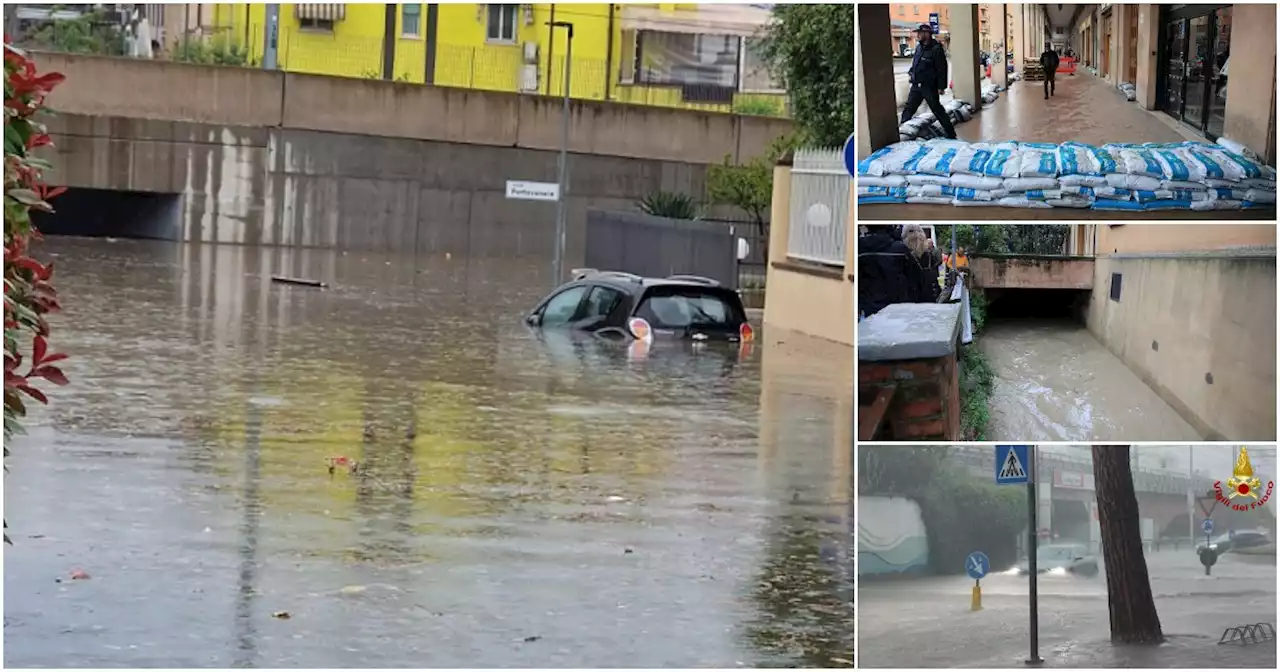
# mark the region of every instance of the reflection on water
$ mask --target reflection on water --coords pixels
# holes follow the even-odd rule
[[[991,320],[979,341],[996,375],[991,404],[991,419],[987,435],[991,440],[1102,441],[1199,440],[1203,438],[1183,418],[1083,327],[1072,320]]]
[[[57,345],[71,354],[68,385],[14,447],[6,504],[15,544],[5,555],[6,665],[314,667],[455,666],[848,666],[852,662],[851,364],[841,369],[820,345],[764,334],[756,353],[662,347],[639,359],[624,347],[529,331],[518,318],[548,287],[542,261],[411,259],[353,254],[59,239],[40,250],[55,255],[66,309],[55,324]],[[271,284],[271,274],[319,278],[332,284],[328,291]],[[340,455],[360,466],[330,474],[325,460]],[[55,581],[75,566],[90,572],[88,581]]]

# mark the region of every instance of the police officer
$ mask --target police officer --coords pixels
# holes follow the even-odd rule
[[[928,24],[919,24],[916,33],[918,42],[910,71],[911,88],[899,122],[904,123],[913,117],[922,102],[926,103],[942,127],[946,137],[953,139],[957,137],[949,116],[942,106],[940,96],[947,89],[948,73],[948,65],[944,48],[933,36],[932,27]]]

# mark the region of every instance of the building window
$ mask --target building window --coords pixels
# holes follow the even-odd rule
[[[898,5],[897,6],[897,15],[900,16],[905,16],[905,6],[901,4],[900,4]]]
[[[487,41],[498,42],[515,43],[516,39],[516,24],[518,5],[508,4],[488,4]]]
[[[919,5],[913,5],[912,11],[912,15],[916,17],[920,15]]]
[[[421,34],[420,29],[421,7],[419,4],[406,4],[401,6],[401,30],[402,36],[411,37],[417,37]]]
[[[334,27],[334,21],[329,19],[301,18],[299,20],[301,29],[332,32]]]

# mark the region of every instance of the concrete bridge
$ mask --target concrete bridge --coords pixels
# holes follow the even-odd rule
[[[1047,289],[1092,290],[1094,281],[1093,257],[1075,256],[1028,255],[974,255],[969,259],[973,287],[984,289]]]
[[[47,119],[55,144],[50,182],[71,187],[55,204],[63,214],[41,224],[50,232],[161,238],[174,240],[509,257],[551,255],[556,204],[506,198],[506,180],[554,182],[561,131],[561,99],[539,96],[146,60],[37,53],[39,70],[63,72],[68,78],[48,100],[60,114]],[[587,208],[633,209],[636,201],[658,191],[705,194],[706,167],[726,160],[747,161],[763,154],[771,141],[792,131],[791,121],[610,103],[571,102],[568,260],[580,257]]]

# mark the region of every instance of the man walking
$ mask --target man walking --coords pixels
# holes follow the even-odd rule
[[[1045,99],[1048,100],[1051,95],[1055,95],[1055,83],[1056,71],[1060,62],[1057,52],[1046,44],[1045,50],[1040,56],[1039,60],[1044,72],[1044,81]]]
[[[942,127],[946,137],[952,139],[957,137],[949,116],[940,102],[940,97],[947,87],[948,75],[948,67],[945,51],[940,43],[933,39],[933,30],[929,24],[920,24],[916,32],[918,43],[909,74],[911,85],[910,91],[900,119],[900,125],[913,117],[922,102],[926,103]]]

